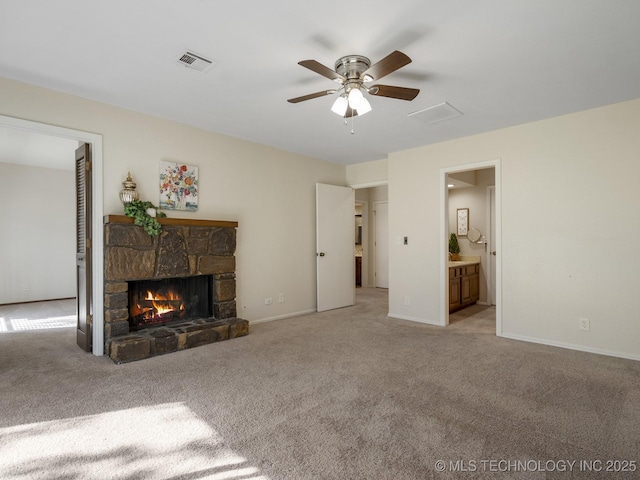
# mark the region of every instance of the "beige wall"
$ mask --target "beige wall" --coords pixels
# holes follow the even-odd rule
[[[398,246],[390,242],[390,315],[439,324],[441,313],[441,281],[440,266],[442,235],[440,217],[442,211],[440,169],[494,160],[500,160],[502,196],[502,323],[505,336],[640,359],[640,322],[635,293],[640,283],[640,269],[632,254],[634,244],[640,236],[638,181],[640,173],[640,99],[533,123],[392,154],[389,159],[390,237],[408,235],[415,240],[407,246]],[[579,331],[579,318],[590,318],[591,332]],[[402,303],[406,295],[413,299],[409,307]]]
[[[368,187],[376,185],[385,184],[388,179],[388,161],[385,159],[354,165],[348,165],[346,168],[346,176],[348,185],[356,187]]]
[[[163,160],[184,162],[199,167],[200,183],[200,199],[198,212],[170,212],[169,217],[175,217],[238,221],[237,272],[237,299],[239,316],[251,320],[272,318],[315,309],[315,182],[345,184],[345,167],[206,131],[169,121],[10,80],[0,78],[0,114],[99,134],[103,136],[104,188],[104,214],[123,214],[118,195],[128,170],[132,172],[142,199],[158,203],[159,162]],[[285,293],[285,303],[278,303],[278,293]],[[273,297],[273,305],[264,305],[265,297]]]

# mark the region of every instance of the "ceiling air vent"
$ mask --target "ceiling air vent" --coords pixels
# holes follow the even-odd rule
[[[437,105],[433,106],[408,114],[408,116],[428,124],[434,124],[463,115],[463,113],[455,108],[447,102],[444,102]]]
[[[218,62],[213,61],[191,51],[185,51],[178,60],[178,64],[182,65],[189,68],[202,72],[206,72]]]

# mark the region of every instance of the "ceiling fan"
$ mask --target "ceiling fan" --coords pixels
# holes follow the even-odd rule
[[[419,94],[420,89],[376,84],[369,86],[365,84],[379,79],[403,67],[413,61],[405,54],[396,50],[378,62],[372,65],[368,58],[358,55],[350,55],[342,57],[336,61],[334,71],[314,60],[305,60],[297,63],[302,66],[341,84],[340,88],[324,90],[287,100],[291,103],[296,103],[336,93],[340,94],[332,106],[332,111],[337,114],[346,118],[364,114],[371,111],[371,107],[363,92],[371,95],[411,101]]]

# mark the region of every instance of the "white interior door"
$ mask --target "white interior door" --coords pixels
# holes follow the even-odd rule
[[[352,188],[316,183],[316,235],[317,275],[317,311],[323,311],[353,305],[355,301],[355,256],[354,207],[355,203],[354,192]]]
[[[389,288],[388,249],[388,203],[384,202],[375,203],[375,286],[378,288]]]

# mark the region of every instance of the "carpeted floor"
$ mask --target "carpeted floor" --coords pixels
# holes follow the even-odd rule
[[[68,327],[74,327],[76,324],[76,299],[62,299],[58,300],[43,301],[18,304],[0,305],[0,333]]]
[[[221,479],[244,480],[349,479],[471,479],[640,478],[640,362],[633,361],[496,338],[492,308],[476,306],[452,316],[450,327],[436,327],[387,318],[386,290],[358,289],[356,306],[255,325],[248,336],[124,365],[88,355],[76,347],[74,328],[0,332],[0,478],[8,480],[39,479]]]

